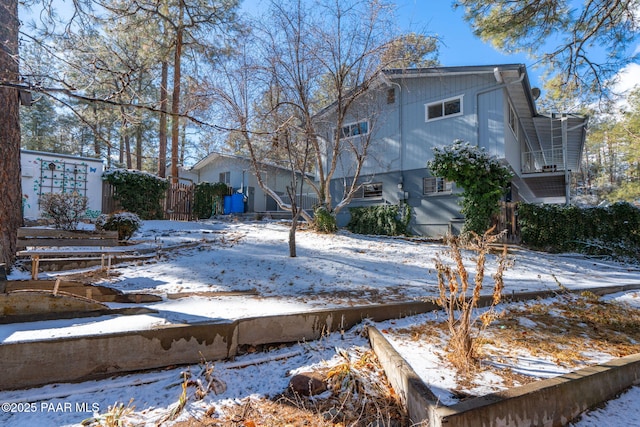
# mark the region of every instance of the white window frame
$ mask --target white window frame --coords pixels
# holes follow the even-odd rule
[[[430,195],[451,194],[453,193],[453,189],[454,183],[445,179],[441,177],[423,177],[423,195],[430,196]],[[436,190],[434,191],[427,191],[428,187]],[[427,182],[431,182],[431,184],[427,185]]]
[[[340,133],[340,138],[345,139],[363,136],[370,134],[370,124],[368,120],[360,120],[362,121],[348,123],[342,126]],[[366,132],[362,133],[357,133],[353,134],[352,131],[354,129],[360,129],[361,124],[366,124]],[[345,134],[345,129],[347,131]]]
[[[383,182],[368,182],[362,184],[358,190],[354,193],[353,200],[381,200],[383,197]],[[367,189],[367,187],[372,187],[372,189]],[[374,188],[378,186],[380,188]]]
[[[229,186],[231,181],[230,178],[231,173],[230,171],[226,171],[224,172],[220,172],[219,175],[219,182],[223,183]]]
[[[464,95],[460,95],[453,97],[449,98],[438,101],[425,104],[425,122],[430,122],[448,118],[460,116],[464,114],[463,101]],[[446,104],[453,101],[459,101],[459,111],[452,113],[446,114]],[[430,117],[429,112],[430,107],[439,106],[441,107],[441,111],[442,115]]]

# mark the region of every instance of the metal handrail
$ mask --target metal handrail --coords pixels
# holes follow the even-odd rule
[[[521,168],[523,173],[540,173],[549,172],[564,171],[565,167],[563,152],[562,148],[555,148],[553,149],[536,151],[524,152],[522,154],[522,159]]]

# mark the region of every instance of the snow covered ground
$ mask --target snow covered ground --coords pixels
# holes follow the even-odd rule
[[[117,266],[111,276],[102,283],[129,292],[147,292],[161,295],[164,301],[146,305],[162,315],[103,316],[95,318],[35,322],[0,326],[0,338],[3,343],[103,332],[150,329],[162,325],[199,321],[219,321],[281,313],[303,312],[319,308],[413,300],[437,295],[437,282],[433,258],[445,248],[438,244],[402,239],[353,235],[344,231],[334,235],[323,235],[301,230],[297,233],[298,257],[288,257],[288,227],[279,222],[252,222],[204,221],[196,222],[146,221],[133,240],[166,248],[162,260]],[[0,392],[3,411],[0,415],[0,425],[19,426],[51,426],[74,425],[99,413],[104,413],[117,402],[127,406],[131,398],[135,411],[131,416],[143,424],[153,425],[175,406],[181,392],[182,370],[199,371],[203,367],[193,366],[77,384],[59,384],[26,390]],[[336,347],[356,349],[369,346],[356,327],[343,337],[331,335],[317,342],[301,344],[269,352],[270,361],[261,361],[265,354],[250,354],[229,362],[215,362],[215,372],[227,389],[218,395],[209,395],[201,401],[190,401],[181,417],[200,415],[209,407],[230,405],[252,396],[276,395],[286,388],[290,373],[318,364],[336,363]],[[516,264],[505,273],[505,293],[541,290],[558,290],[560,286],[572,289],[640,284],[640,268],[576,255],[554,255],[517,249],[511,254]],[[640,393],[636,387],[608,407],[622,402],[627,405],[621,419],[616,419],[607,408],[588,416],[578,425],[629,425],[630,420],[640,419]],[[189,293],[238,292],[227,296],[196,296],[174,299],[167,295]],[[196,247],[172,251],[167,248],[186,242],[198,243]],[[9,279],[29,278],[27,272],[13,272]],[[237,362],[251,362],[263,362],[238,369]],[[489,256],[489,271],[495,264],[495,257]]]

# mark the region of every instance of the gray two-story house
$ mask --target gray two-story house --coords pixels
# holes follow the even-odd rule
[[[342,135],[348,138],[372,137],[367,159],[359,179],[363,186],[349,206],[364,206],[383,203],[396,204],[404,200],[413,208],[414,218],[411,225],[413,233],[432,236],[459,231],[463,221],[459,204],[459,189],[452,183],[431,175],[426,165],[433,156],[433,147],[448,145],[459,139],[484,148],[511,168],[514,176],[505,198],[509,201],[564,203],[570,198],[569,186],[571,173],[578,171],[585,140],[587,119],[578,115],[562,113],[543,115],[538,112],[535,102],[541,91],[530,87],[526,66],[519,64],[489,66],[442,67],[434,68],[391,70],[383,71],[377,90],[379,99],[377,110],[368,117],[360,110],[345,124]],[[350,179],[348,169],[339,169],[334,176],[332,191],[334,200],[341,200],[344,182]],[[348,208],[338,214],[339,225],[345,225],[349,218]],[[335,129],[326,128],[325,138],[331,138]]]

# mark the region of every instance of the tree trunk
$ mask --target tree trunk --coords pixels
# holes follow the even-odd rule
[[[143,165],[143,128],[144,118],[141,117],[139,121],[136,126],[136,169],[142,171]],[[142,92],[142,77],[138,81],[138,86],[137,90],[140,95]]]
[[[187,126],[187,122],[183,120],[182,125],[182,131],[180,137],[179,161],[178,165],[184,165],[185,163],[185,156],[187,143],[187,139],[186,137],[187,133],[186,131]]]
[[[101,151],[100,132],[101,127],[97,108],[97,103],[93,103],[92,109],[93,115],[94,125],[92,129],[93,133],[94,154],[96,158],[100,158],[102,153]],[[93,96],[96,99],[96,95],[94,91]]]
[[[0,248],[0,263],[6,263],[7,269],[11,267],[15,259],[17,230],[22,223],[22,203],[20,147],[19,100],[19,91],[14,88],[0,86],[0,183]],[[19,83],[18,55],[18,37],[19,25],[17,0],[0,0],[0,38],[4,47],[0,50],[0,82]]]
[[[142,171],[143,167],[143,153],[142,146],[143,134],[142,123],[137,125],[136,132],[136,169]]]
[[[289,257],[297,257],[296,242],[296,236],[297,224],[299,216],[299,212],[294,214],[292,210],[292,221],[289,232]],[[295,211],[298,211],[297,207]]]
[[[106,154],[107,164],[107,169],[111,169],[112,163],[111,155],[112,153],[111,147],[112,149],[112,145],[113,144],[109,143],[106,145],[107,151],[107,156]],[[108,127],[108,131],[106,140],[111,142],[111,127]]]
[[[162,178],[166,177],[166,166],[167,144],[167,115],[168,93],[167,86],[168,88],[168,71],[169,65],[167,59],[162,62],[160,97],[160,110],[161,108],[159,124],[159,138],[158,161],[158,176]]]
[[[174,180],[177,180],[178,176],[179,142],[179,126],[181,71],[181,61],[182,41],[184,29],[182,24],[183,2],[180,1],[179,23],[176,34],[176,41],[174,61],[174,77],[173,82],[172,111],[171,157],[171,174]]]
[[[122,124],[120,128],[119,147],[119,155],[118,159],[119,163],[119,168],[125,161],[125,148],[124,139],[123,135],[125,130],[123,125]]]
[[[295,175],[294,174],[293,184],[291,187],[287,187],[287,192],[291,201],[291,205],[292,221],[291,226],[289,232],[289,256],[293,258],[297,256],[296,236],[297,226],[302,210],[297,204],[296,195]]]
[[[126,157],[126,165],[127,169],[132,169],[132,161],[131,150],[130,137],[128,133],[128,132],[124,134],[124,142]],[[129,130],[125,129],[125,132]]]

